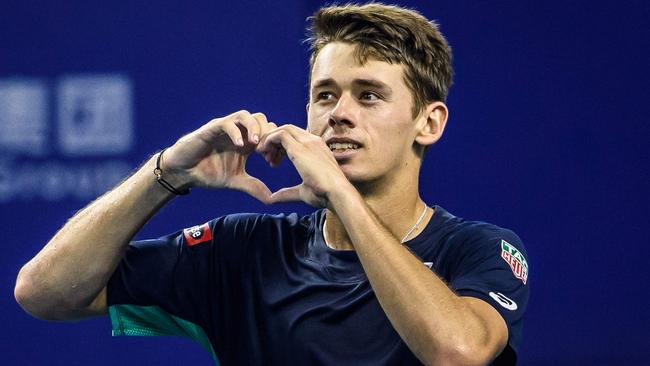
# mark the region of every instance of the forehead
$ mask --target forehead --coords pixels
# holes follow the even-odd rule
[[[314,61],[310,77],[312,86],[320,80],[330,79],[334,80],[337,84],[342,85],[349,83],[356,79],[378,80],[388,85],[393,89],[406,88],[403,78],[403,66],[400,64],[393,64],[370,57],[362,64],[359,61],[356,56],[356,46],[351,44],[339,42],[334,42],[328,44],[322,48]]]

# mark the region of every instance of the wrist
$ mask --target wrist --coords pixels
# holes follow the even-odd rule
[[[139,170],[123,183],[124,187],[126,187],[130,190],[137,190],[141,189],[145,191],[152,203],[153,202],[164,202],[176,196],[176,195],[166,189],[158,183],[155,175],[153,172],[156,167],[157,154],[154,154],[138,169]]]
[[[328,194],[328,208],[333,211],[337,212],[337,208],[341,208],[344,204],[352,204],[358,201],[364,201],[361,195],[353,185],[345,178],[345,181],[335,185],[336,188]]]
[[[167,149],[164,149],[154,156],[155,166],[153,173],[158,183],[168,191],[176,195],[184,195],[189,194],[191,185],[189,177],[181,171],[169,168],[164,163],[164,154]]]

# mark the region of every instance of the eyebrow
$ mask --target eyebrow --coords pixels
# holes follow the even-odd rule
[[[370,87],[376,89],[389,93],[391,93],[392,89],[385,83],[378,80],[370,79],[354,79],[353,84],[360,86]]]
[[[370,79],[353,79],[353,85],[358,86],[369,87],[377,89],[385,92],[386,93],[391,93],[392,89],[385,83],[378,80]],[[336,86],[338,84],[331,78],[317,80],[313,85],[313,89]]]
[[[328,79],[322,79],[314,83],[312,89],[327,87],[330,87],[336,85],[335,81],[331,78],[326,78]]]

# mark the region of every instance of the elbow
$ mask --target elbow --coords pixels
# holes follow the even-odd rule
[[[44,320],[59,320],[54,312],[55,307],[51,306],[53,297],[49,296],[46,289],[41,285],[39,285],[39,281],[33,278],[26,267],[22,268],[17,277],[14,292],[14,296],[16,301],[25,312],[36,318]]]
[[[471,366],[487,365],[494,359],[495,355],[488,345],[483,342],[476,342],[476,340],[470,339],[463,340],[461,339],[450,339],[444,344],[439,344],[438,347],[431,347],[431,351],[420,358],[423,363],[427,365],[447,365],[452,366],[456,365]]]
[[[88,311],[97,294],[85,296],[89,291],[81,291],[75,283],[67,287],[58,284],[39,270],[35,272],[28,263],[22,268],[17,277],[14,289],[14,296],[16,301],[26,313],[34,317],[43,320],[61,321],[64,320],[75,320],[96,314]]]
[[[460,344],[448,350],[445,354],[445,359],[443,364],[454,365],[458,365],[479,366],[488,364],[493,360],[493,356],[486,347],[475,346],[464,344]]]
[[[25,273],[24,267],[19,273],[16,279],[16,283],[14,289],[14,296],[16,301],[21,307],[24,310],[32,316],[36,316],[34,309],[35,305],[38,301],[34,301],[35,296],[35,292],[32,284],[28,277]]]
[[[43,319],[46,317],[39,305],[41,302],[38,298],[38,291],[33,280],[29,276],[27,269],[23,266],[16,279],[16,283],[14,289],[14,296],[16,301],[25,312],[35,317]]]
[[[438,353],[438,352],[419,358],[426,365],[438,365],[457,366],[480,366],[489,364],[489,362],[493,359],[484,355],[480,350],[476,351],[464,349],[456,349],[452,350],[449,350]]]

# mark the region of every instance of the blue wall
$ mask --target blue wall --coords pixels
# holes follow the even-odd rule
[[[648,290],[649,144],[648,60],[650,6],[645,1],[612,2],[402,1],[439,21],[454,50],[455,80],[448,102],[452,114],[443,140],[430,151],[422,172],[422,195],[430,204],[439,204],[458,215],[487,221],[516,230],[528,247],[532,293],[525,328],[521,365],[591,364],[650,364],[650,303],[644,291]],[[210,356],[198,346],[182,339],[111,338],[108,318],[72,323],[40,322],[23,313],[13,299],[14,278],[22,264],[32,257],[73,213],[147,157],[209,119],[241,109],[261,111],[277,122],[305,125],[307,50],[300,42],[304,37],[305,19],[320,3],[291,0],[280,3],[271,1],[147,3],[126,5],[70,1],[36,5],[0,3],[0,214],[2,218],[0,273],[0,338],[0,365],[137,364],[166,365],[210,363]],[[138,237],[156,236],[235,211],[310,211],[303,205],[264,206],[241,193],[196,190],[191,196],[174,200],[145,227]],[[75,123],[92,122],[98,107],[107,116],[121,115],[132,131],[130,143],[102,146],[92,143],[92,132],[103,131],[119,140],[119,129],[98,123],[84,134]],[[253,157],[251,169],[274,189],[299,181],[290,165],[284,162],[279,173]],[[99,107],[89,92],[97,82],[106,82],[121,91],[114,110]],[[90,94],[85,107],[66,114],[67,87]]]

